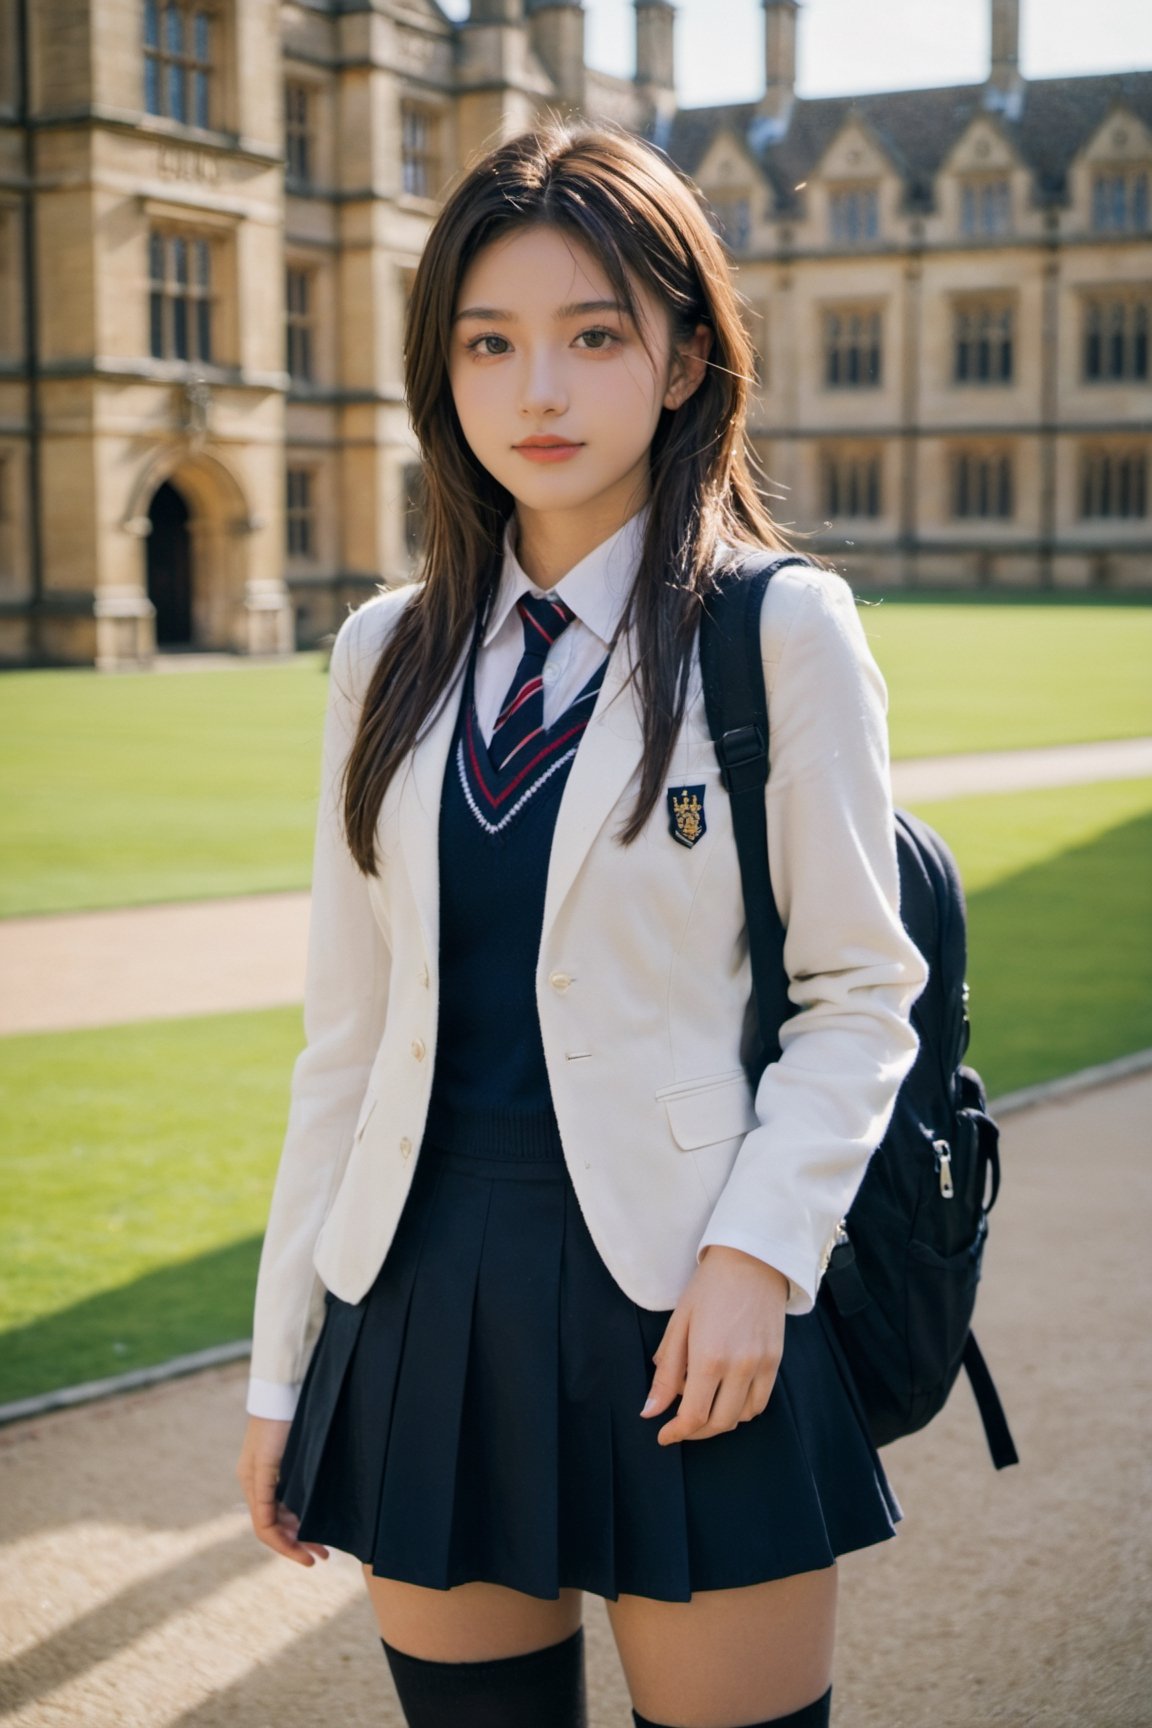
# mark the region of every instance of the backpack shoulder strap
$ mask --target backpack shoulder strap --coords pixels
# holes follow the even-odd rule
[[[748,1063],[749,1078],[755,1085],[767,1064],[780,1058],[779,1029],[790,1011],[783,951],[785,934],[771,886],[767,846],[767,823],[764,791],[768,777],[768,711],[760,647],[760,618],[767,585],[776,570],[790,563],[805,564],[803,557],[787,556],[747,562],[723,573],[702,607],[699,642],[705,709],[730,804],[745,907],[754,1000],[759,1033],[756,1057]],[[974,1336],[968,1332],[962,1358],[973,1388],[996,1469],[1017,1462],[1017,1455],[1000,1400]],[[854,1264],[850,1299],[860,1307],[872,1300]],[[919,842],[921,826],[900,815],[915,831],[911,839]],[[835,1252],[855,1257],[850,1241]],[[843,1278],[837,1301],[843,1307]]]
[[[969,1331],[964,1345],[963,1360],[982,1421],[994,1466],[998,1471],[1020,1461],[997,1390],[974,1335]]]
[[[700,653],[705,711],[729,799],[743,891],[755,1007],[759,1031],[755,1080],[780,1054],[778,1030],[790,1011],[783,954],[784,930],[773,894],[769,871],[764,790],[768,776],[769,721],[760,645],[760,619],[767,585],[776,571],[788,564],[806,564],[804,557],[788,555],[760,561],[750,560],[720,575],[716,589],[705,598],[700,625]]]

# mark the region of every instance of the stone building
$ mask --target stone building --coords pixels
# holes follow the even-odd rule
[[[484,143],[554,109],[611,118],[651,136],[702,184],[730,251],[761,356],[755,431],[777,513],[860,584],[1152,585],[1148,499],[1152,414],[1147,332],[1152,310],[1152,72],[1028,82],[1017,71],[1018,0],[993,0],[993,60],[984,85],[812,101],[794,95],[798,0],[766,0],[765,94],[758,103],[678,111],[673,84],[674,7],[665,0],[635,0],[637,73],[627,80],[587,69],[579,0],[473,0],[467,22],[453,23],[432,0],[0,0],[0,661],[146,664],[156,644],[275,654],[320,639],[355,601],[409,572],[418,532],[415,461],[401,393],[401,327],[406,290],[445,182]]]
[[[756,440],[779,519],[812,536],[802,541],[830,558],[858,585],[1152,587],[1149,469],[1152,464],[1152,72],[1025,81],[1018,69],[1019,0],[991,0],[991,64],[984,84],[805,101],[794,94],[797,0],[766,0],[766,89],[759,103],[682,111],[672,118],[667,147],[706,191],[734,256],[762,358]]]

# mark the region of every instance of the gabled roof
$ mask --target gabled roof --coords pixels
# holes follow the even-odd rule
[[[861,117],[904,175],[910,204],[930,203],[933,179],[946,156],[977,115],[987,112],[985,84],[795,100],[786,129],[774,142],[758,143],[764,120],[755,104],[731,104],[680,110],[673,119],[666,147],[673,159],[691,175],[698,167],[716,130],[724,125],[746,138],[774,186],[780,210],[791,208],[797,183],[805,181],[848,118]],[[997,120],[1035,176],[1039,201],[1059,201],[1064,197],[1069,164],[1116,106],[1123,105],[1152,127],[1152,71],[1127,72],[1024,82],[1020,109],[1016,118],[997,112]]]
[[[1102,125],[1112,108],[1119,105],[1129,109],[1147,126],[1152,127],[1152,72],[1139,71],[1079,78],[1049,80],[1030,86],[1018,127],[1021,153],[1030,164],[1036,163],[1041,192],[1057,196],[1063,193],[1067,171],[1074,157]]]
[[[763,155],[754,148],[746,131],[742,132],[722,118],[706,141],[697,166],[701,168],[710,154],[721,140],[727,140],[730,147],[740,159],[742,167],[746,166],[759,181],[766,171]]]

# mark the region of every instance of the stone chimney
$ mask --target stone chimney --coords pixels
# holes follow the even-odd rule
[[[791,109],[795,94],[797,31],[799,0],[763,0],[765,13],[765,51],[766,83],[764,95],[759,106],[761,115],[774,121],[785,121]]]
[[[1001,112],[1009,119],[1017,119],[1022,109],[1025,84],[1019,69],[1019,36],[1020,0],[991,0],[991,44],[989,76],[985,87],[984,104],[988,109]]]
[[[676,13],[672,0],[634,0],[636,18],[635,57],[636,64],[635,81],[655,98],[675,90],[674,42]]]
[[[523,22],[523,9],[522,0],[471,0],[468,22],[480,24],[514,24]]]
[[[582,0],[526,0],[531,46],[555,85],[562,104],[571,109],[583,109],[585,95],[585,17]]]
[[[1019,0],[991,0],[991,53],[990,82],[1000,88],[1009,91],[1019,79],[1019,23],[1020,9]]]

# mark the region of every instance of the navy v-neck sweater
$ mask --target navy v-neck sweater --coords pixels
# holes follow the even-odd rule
[[[543,732],[534,748],[502,774],[493,770],[476,718],[473,686],[479,628],[473,644],[443,786],[439,826],[440,896],[440,1009],[436,1062],[426,1136],[428,1142],[479,1157],[555,1159],[562,1156],[539,1027],[535,983],[550,851],[561,798],[579,740],[588,722],[607,664],[606,659],[562,716]]]

